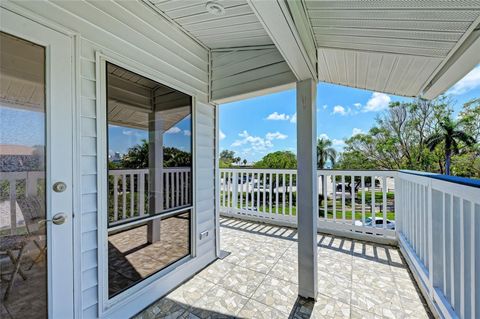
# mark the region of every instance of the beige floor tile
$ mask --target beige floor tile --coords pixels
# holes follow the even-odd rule
[[[237,315],[247,302],[248,298],[234,292],[225,289],[219,286],[215,286],[206,294],[196,302],[190,310],[193,314],[201,318],[205,318],[227,316],[233,316]]]
[[[277,319],[288,318],[288,314],[280,311],[272,307],[267,306],[263,304],[252,299],[250,299],[243,308],[237,316],[241,318],[256,319]]]
[[[209,290],[214,287],[214,283],[200,277],[196,276],[169,294],[166,298],[187,306],[191,305],[201,298],[204,294],[208,293]]]
[[[275,278],[276,277],[267,276],[260,286],[255,292],[251,299],[253,299],[276,309],[283,312],[288,313],[292,310],[298,295],[298,286],[290,282]]]
[[[235,265],[230,263],[223,260],[217,260],[199,273],[198,276],[202,278],[210,281],[214,283],[218,283],[219,282],[229,273],[231,269],[235,267]]]
[[[251,297],[255,291],[262,282],[266,276],[266,275],[249,269],[238,266],[235,266],[219,283],[220,286],[226,289],[233,291],[242,295],[246,297]]]
[[[294,262],[288,260],[284,258],[280,258],[279,260],[273,267],[268,274],[268,275],[297,284],[298,284],[298,264],[296,261]]]
[[[318,291],[319,293],[334,299],[343,303],[350,304],[352,290],[351,285],[351,281],[344,278],[332,274],[319,271],[318,274]]]

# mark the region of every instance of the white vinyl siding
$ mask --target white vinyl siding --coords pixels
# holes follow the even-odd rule
[[[276,87],[281,87],[295,82],[296,78],[282,56],[275,47],[263,48],[242,50],[222,51],[212,51],[212,77],[211,90],[212,100],[218,103],[222,103],[243,97],[265,90],[271,90]]]
[[[214,211],[214,128],[215,118],[214,107],[208,104],[208,51],[143,3],[131,1],[98,1],[94,2],[76,1],[33,1],[15,3],[20,6],[53,23],[69,29],[78,34],[80,38],[79,73],[76,78],[79,83],[79,108],[80,154],[79,164],[81,175],[77,193],[79,197],[81,236],[74,239],[81,242],[81,281],[76,288],[76,294],[81,293],[81,297],[75,298],[81,302],[76,314],[84,318],[96,318],[98,314],[98,231],[97,227],[98,203],[107,199],[97,197],[97,144],[105,145],[106,141],[97,140],[97,126],[105,123],[97,123],[96,94],[97,89],[96,74],[96,51],[115,58],[120,57],[124,60],[143,65],[158,72],[166,84],[195,97],[197,104],[194,108],[198,114],[193,115],[197,119],[196,130],[198,135],[195,147],[196,166],[198,171],[196,200],[197,204],[197,227],[198,231],[209,230],[209,236],[201,242],[197,239],[197,256],[187,268],[192,274],[213,259],[215,250]],[[166,286],[179,284],[178,278],[170,276],[167,280]]]

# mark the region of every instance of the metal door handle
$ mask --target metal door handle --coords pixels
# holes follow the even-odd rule
[[[42,222],[51,222],[56,225],[61,225],[65,223],[67,219],[67,215],[64,213],[56,213],[51,220],[45,220]]]

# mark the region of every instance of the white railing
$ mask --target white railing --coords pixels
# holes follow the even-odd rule
[[[0,172],[0,187],[2,194],[2,198],[0,200],[0,230],[10,229],[10,234],[17,234],[17,226],[24,226],[25,224],[24,218],[16,203],[16,199],[20,196],[37,196],[40,190],[44,190],[43,183],[44,183],[45,175],[43,171],[25,171],[21,172]]]
[[[394,203],[393,195],[395,171],[354,171],[318,170],[318,180],[319,207],[318,220],[319,229],[323,231],[330,230],[345,231],[388,238],[395,238]],[[297,174],[296,170],[252,169],[220,169],[220,208],[222,215],[247,218],[296,227],[297,223],[296,204],[296,190]],[[371,187],[373,181],[375,187]]]
[[[113,200],[112,210],[113,215],[110,221],[111,224],[141,217],[147,214],[148,210],[148,189],[149,169],[129,169],[127,170],[109,170],[109,181],[111,189],[110,195]],[[163,168],[163,185],[161,193],[163,197],[161,201],[165,210],[190,204],[191,202],[191,191],[190,187],[191,179],[191,169],[188,167],[181,167],[177,168]]]
[[[442,316],[449,318],[480,318],[480,182],[466,179],[451,178],[417,172],[398,172],[396,183],[397,232],[400,247],[409,258],[411,265],[415,270],[424,286],[428,296]]]

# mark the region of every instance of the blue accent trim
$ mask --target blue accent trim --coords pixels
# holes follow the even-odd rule
[[[433,173],[405,170],[399,170],[399,172],[414,175],[427,177],[435,179],[454,183],[472,187],[479,188],[480,188],[480,180],[462,177],[452,176]]]

